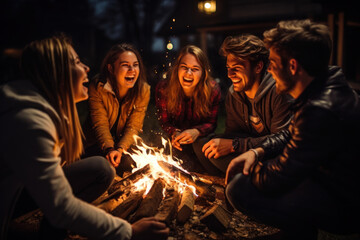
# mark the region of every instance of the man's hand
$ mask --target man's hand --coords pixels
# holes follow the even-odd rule
[[[254,152],[252,151],[248,151],[244,153],[233,159],[228,166],[226,173],[225,182],[225,184],[228,184],[232,179],[235,175],[242,172],[244,175],[248,175],[250,169],[255,162],[256,160],[256,156]]]
[[[212,139],[203,146],[202,151],[203,152],[204,152],[205,157],[209,158],[209,159],[213,157],[215,159],[220,157],[223,156],[227,155],[233,151],[232,144],[232,139],[225,139],[219,138],[215,138],[213,139]]]
[[[132,224],[132,240],[144,240],[163,239],[167,239],[169,232],[169,228],[166,227],[166,224],[161,222],[157,220],[153,217],[149,217],[147,218],[143,218]]]
[[[172,137],[172,145],[179,150],[182,151],[181,144],[190,144],[194,142],[198,137],[200,134],[199,130],[195,129],[187,129],[181,132],[175,132]]]
[[[114,168],[118,167],[118,166],[120,163],[123,151],[123,150],[124,149],[120,148],[116,150],[109,151],[106,156],[107,159]]]

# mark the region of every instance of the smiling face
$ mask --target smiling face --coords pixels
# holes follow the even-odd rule
[[[120,96],[124,96],[130,88],[133,88],[139,76],[140,70],[139,66],[139,62],[135,54],[131,51],[125,51],[119,55],[118,59],[114,62],[113,66],[112,67],[109,63],[108,68],[110,72],[112,72],[115,78],[118,85],[118,88],[120,92]]]
[[[71,67],[73,83],[74,98],[75,102],[79,102],[87,99],[88,97],[88,88],[83,84],[89,82],[87,74],[89,72],[90,68],[81,62],[77,54],[74,49],[70,46],[71,62]]]
[[[250,63],[249,60],[242,59],[232,54],[228,54],[226,58],[227,64],[226,63],[228,74],[228,76],[231,80],[233,84],[235,92],[247,91],[251,89],[255,81],[255,77]]]
[[[182,58],[179,65],[178,72],[178,76],[180,84],[185,93],[185,95],[189,97],[193,94],[195,89],[201,78],[202,74],[202,68],[200,64],[196,58],[193,54],[187,53]]]

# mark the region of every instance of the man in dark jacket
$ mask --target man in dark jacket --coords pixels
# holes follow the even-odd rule
[[[289,97],[277,94],[275,87],[275,81],[266,70],[268,63],[268,57],[269,53],[262,40],[253,35],[243,35],[235,37],[227,37],[224,41],[220,50],[220,54],[226,57],[226,64],[228,71],[228,76],[233,83],[229,89],[226,99],[226,126],[225,133],[216,137],[212,136],[201,141],[195,147],[195,152],[199,160],[209,173],[216,174],[220,172],[225,172],[230,161],[240,153],[244,152],[258,144],[268,135],[279,131],[286,128],[290,122],[289,101]]]
[[[317,229],[339,234],[350,233],[359,230],[359,213],[360,191],[358,178],[360,150],[358,138],[360,134],[360,109],[359,96],[350,88],[340,67],[328,67],[332,45],[328,27],[307,20],[297,21],[281,21],[276,28],[264,32],[264,42],[270,50],[270,64],[268,70],[273,76],[276,82],[276,88],[279,93],[289,93],[295,100],[292,107],[294,115],[289,127],[289,131],[283,131],[268,137],[255,149],[248,151],[232,160],[228,167],[226,177],[227,186],[226,195],[232,205],[236,208],[263,222],[283,229],[286,234],[294,234],[288,239],[316,239]]]

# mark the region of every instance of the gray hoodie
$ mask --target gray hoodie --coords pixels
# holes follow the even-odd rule
[[[254,136],[249,118],[249,111],[244,91],[238,92],[234,91],[233,84],[229,89],[226,99],[226,124],[225,135],[233,137],[240,137],[239,142],[239,152],[243,152],[255,146],[264,140],[265,136],[269,134],[275,133],[287,127],[291,119],[291,113],[289,110],[290,102],[290,96],[280,95],[276,93],[275,81],[269,73],[266,73],[263,78],[254,99],[254,107],[257,114],[260,118],[260,120],[264,126],[264,135]]]
[[[131,224],[121,219],[114,217],[99,209],[75,197],[60,165],[61,160],[60,156],[61,142],[57,133],[56,127],[59,117],[57,113],[49,103],[42,97],[34,86],[28,81],[14,81],[0,87],[0,217],[0,239],[5,239],[9,221],[17,198],[22,188],[26,188],[52,224],[57,227],[67,229],[95,239],[130,239],[132,234]]]

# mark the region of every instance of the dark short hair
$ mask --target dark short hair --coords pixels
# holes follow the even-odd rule
[[[265,64],[262,71],[262,75],[264,74],[267,68],[268,62],[269,52],[264,43],[261,39],[254,35],[247,34],[243,35],[237,36],[232,36],[226,37],[219,51],[220,55],[227,57],[230,54],[232,54],[239,58],[246,59],[250,61],[251,66],[256,66],[254,65],[261,61]]]
[[[310,76],[318,76],[326,74],[330,58],[332,46],[332,43],[328,27],[322,24],[312,22],[308,19],[304,20],[298,20],[282,21],[278,23],[276,27],[264,32],[264,40],[266,47],[273,48],[280,53],[283,63],[291,58],[295,58]]]

